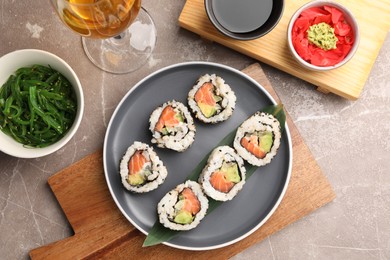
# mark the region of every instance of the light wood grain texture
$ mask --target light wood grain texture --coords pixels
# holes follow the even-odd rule
[[[354,14],[357,19],[361,34],[361,38],[359,47],[353,58],[345,65],[335,70],[324,72],[316,72],[308,70],[300,66],[294,59],[290,53],[287,44],[287,28],[291,17],[296,10],[309,0],[285,0],[285,6],[283,15],[277,26],[267,35],[258,39],[249,41],[242,41],[231,39],[223,35],[216,30],[208,19],[204,6],[204,0],[187,0],[179,19],[180,26],[197,34],[202,37],[219,43],[300,78],[313,84],[326,92],[330,92],[351,100],[355,100],[359,98],[377,56],[385,38],[390,28],[390,0],[339,0],[338,2],[344,5]]]
[[[184,258],[188,259],[201,258],[225,259],[233,256],[267,237],[329,202],[335,198],[335,194],[289,116],[287,114],[287,123],[291,132],[293,151],[293,163],[291,180],[284,198],[278,208],[273,215],[262,227],[245,239],[227,247],[209,251],[185,251],[161,245],[145,248],[141,248],[145,236],[130,224],[117,208],[109,192],[104,176],[102,161],[102,151],[96,152],[49,178],[49,184],[69,221],[75,233],[72,237],[32,250],[30,254],[32,259],[98,259],[102,258],[123,259],[179,259]],[[280,101],[263,72],[259,64],[253,64],[243,71],[262,84],[279,103]]]

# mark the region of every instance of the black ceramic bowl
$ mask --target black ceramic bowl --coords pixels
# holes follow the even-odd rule
[[[270,32],[278,23],[283,14],[284,4],[284,0],[215,0],[205,0],[205,9],[211,23],[224,35],[238,40],[252,40],[263,36]]]

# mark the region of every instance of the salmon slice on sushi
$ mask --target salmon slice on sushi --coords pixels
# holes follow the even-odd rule
[[[190,108],[198,119],[206,123],[218,123],[227,120],[232,114],[235,108],[236,98],[235,94],[230,87],[222,78],[213,74],[212,75],[206,74],[198,79],[196,83],[190,91],[188,95],[188,103]]]
[[[120,172],[122,183],[127,190],[137,193],[141,193],[148,192],[155,189],[164,182],[167,176],[167,170],[163,163],[157,155],[153,148],[144,143],[136,141],[128,148],[120,163]]]
[[[258,112],[242,123],[242,124],[237,130],[233,145],[239,155],[250,164],[257,166],[262,166],[270,163],[277,153],[280,145],[281,133],[281,128],[278,120],[270,114],[262,112]]]
[[[202,172],[199,178],[199,182],[207,196],[219,201],[225,201],[233,199],[244,186],[246,177],[246,171],[243,160],[234,150],[234,149],[228,146],[219,146],[213,150],[208,159],[207,163]]]
[[[171,149],[180,152],[185,151],[194,141],[196,129],[191,115],[186,106],[179,102],[173,100],[165,103],[153,111],[150,117],[150,126],[149,128],[153,136],[152,143],[156,143],[158,147]]]
[[[197,182],[191,181],[186,181],[185,183],[179,185],[174,189],[167,193],[159,202],[157,208],[160,223],[167,228],[174,230],[189,230],[195,228],[205,216],[208,208],[208,200],[203,192],[201,187]]]

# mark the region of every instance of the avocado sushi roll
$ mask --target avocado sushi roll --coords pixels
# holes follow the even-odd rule
[[[158,147],[163,148],[168,148],[180,152],[185,151],[194,141],[196,129],[191,115],[186,106],[179,102],[173,100],[165,103],[153,111],[150,117],[150,130],[153,136],[151,142],[157,144]]]
[[[235,94],[230,87],[222,78],[213,74],[212,75],[206,74],[198,79],[196,83],[190,91],[188,95],[188,103],[190,108],[198,119],[206,123],[218,123],[227,120],[232,114],[235,108],[236,98]]]
[[[262,112],[256,112],[255,114],[242,123],[242,124],[237,130],[233,145],[239,155],[250,164],[257,166],[262,166],[268,164],[273,159],[277,152],[280,145],[281,133],[280,122],[270,114]]]
[[[146,144],[136,141],[126,151],[120,163],[120,172],[122,183],[127,190],[137,193],[144,193],[156,189],[159,185],[163,183],[167,176],[167,170],[163,163],[157,155],[153,148]]]
[[[219,201],[226,201],[234,198],[242,188],[245,183],[246,171],[243,159],[235,153],[234,149],[228,146],[219,146],[213,150],[208,159],[208,161],[199,178],[199,182],[207,196]]]
[[[189,230],[194,228],[199,225],[200,221],[204,218],[208,208],[208,199],[204,194],[200,185],[196,182],[188,180],[183,184],[178,185],[176,188],[168,192],[161,200],[158,204],[157,209],[160,223],[167,228],[174,230]]]

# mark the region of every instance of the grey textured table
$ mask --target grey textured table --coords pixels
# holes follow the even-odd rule
[[[332,94],[326,95],[316,91],[310,84],[263,64],[263,69],[282,100],[323,171],[334,187],[337,197],[333,202],[236,256],[239,259],[390,259],[390,73],[390,37],[388,36],[382,48],[361,96],[357,101],[348,101]],[[185,1],[157,1],[145,0],[143,5],[152,15],[157,25],[158,35],[157,46],[149,62],[136,72],[120,76],[104,73],[92,65],[82,50],[80,37],[65,27],[57,17],[48,0],[32,1],[20,1],[2,0],[0,4],[0,56],[17,49],[36,48],[54,53],[69,63],[79,76],[84,89],[85,99],[85,114],[77,134],[64,148],[52,155],[37,159],[17,159],[0,152],[0,259],[22,259],[28,257],[28,252],[32,249],[69,236],[72,232],[47,183],[48,177],[102,147],[106,127],[116,106],[126,92],[140,79],[162,67],[184,61],[212,61],[243,69],[255,61],[217,44],[205,42],[196,35],[179,28],[177,20]]]

